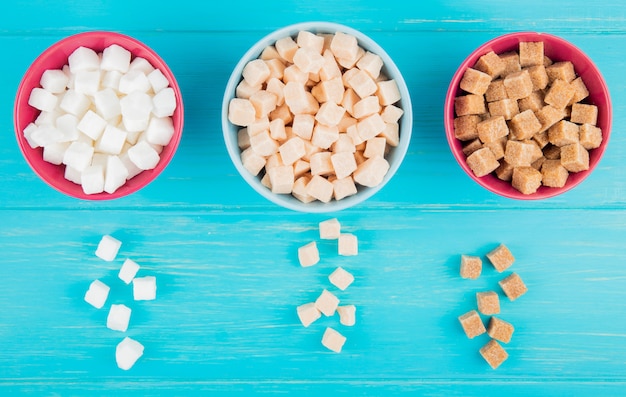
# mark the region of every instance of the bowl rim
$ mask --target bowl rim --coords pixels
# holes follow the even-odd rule
[[[484,188],[493,193],[510,199],[523,200],[538,200],[551,198],[562,194],[581,184],[592,172],[601,160],[609,142],[612,124],[612,103],[608,86],[600,70],[590,57],[577,46],[561,37],[546,32],[522,31],[507,33],[493,38],[485,42],[471,52],[463,61],[455,71],[449,84],[444,103],[444,128],[451,153],[457,162],[468,176]],[[600,147],[593,149],[595,162],[591,163],[589,169],[578,173],[570,174],[570,179],[575,176],[573,180],[561,188],[554,188],[542,186],[533,194],[525,195],[513,188],[502,189],[498,188],[488,181],[498,181],[497,185],[501,185],[501,181],[491,174],[481,177],[476,177],[465,161],[466,156],[461,152],[461,142],[454,135],[454,99],[460,90],[459,86],[464,70],[474,64],[479,57],[490,51],[501,42],[516,38],[518,42],[536,40],[544,41],[544,38],[575,53],[587,64],[591,67],[597,77],[597,82],[606,97],[606,105],[603,110],[606,114],[606,124],[603,129],[603,141]]]
[[[90,201],[103,201],[116,199],[130,195],[142,189],[155,180],[173,159],[182,138],[184,123],[184,109],[182,92],[174,74],[164,60],[149,46],[136,38],[118,32],[103,30],[91,30],[66,36],[50,45],[37,56],[27,67],[19,83],[14,101],[13,120],[14,130],[19,148],[26,162],[36,175],[49,186],[61,193],[73,198]],[[135,56],[141,56],[147,58],[145,54],[149,54],[151,65],[162,72],[168,80],[170,86],[174,91],[176,99],[176,109],[173,118],[175,132],[170,142],[164,147],[165,155],[160,154],[160,161],[153,170],[144,170],[138,175],[132,178],[114,192],[110,193],[85,194],[82,190],[81,186],[65,179],[53,178],[34,163],[38,160],[44,161],[40,152],[42,148],[31,148],[23,134],[23,129],[27,125],[21,125],[22,106],[28,106],[28,98],[30,94],[28,82],[35,79],[36,83],[33,87],[40,86],[39,81],[44,71],[51,68],[46,68],[45,63],[58,51],[62,50],[68,43],[72,43],[73,49],[69,53],[81,46],[82,40],[102,39],[104,48],[110,45],[117,44],[130,51]],[[136,55],[137,48],[141,49],[142,55]],[[41,73],[35,73],[34,68],[40,69]],[[134,49],[126,48],[132,45]],[[72,186],[71,190],[65,186]]]
[[[410,94],[404,78],[398,67],[386,51],[376,42],[363,32],[353,28],[339,23],[322,21],[309,21],[290,24],[272,31],[254,43],[240,58],[231,73],[226,85],[222,102],[222,111],[221,115],[223,136],[228,154],[236,169],[250,187],[270,202],[291,210],[308,213],[324,213],[344,210],[363,202],[375,194],[385,186],[397,171],[402,163],[409,147],[412,133],[413,118]],[[332,33],[340,31],[355,36],[360,46],[367,49],[383,58],[383,70],[389,71],[389,78],[394,77],[400,91],[403,114],[400,120],[400,142],[397,147],[393,148],[393,162],[389,161],[390,167],[382,182],[377,186],[369,188],[361,187],[357,194],[338,200],[333,199],[327,203],[316,201],[309,203],[303,203],[290,194],[276,194],[262,184],[259,177],[253,175],[244,168],[240,160],[241,151],[236,142],[236,132],[233,137],[233,129],[238,127],[231,124],[228,119],[228,106],[230,99],[234,97],[236,85],[241,81],[241,73],[244,67],[249,61],[257,58],[265,47],[272,44],[279,38],[289,36],[293,37],[297,33],[304,30],[319,33]]]

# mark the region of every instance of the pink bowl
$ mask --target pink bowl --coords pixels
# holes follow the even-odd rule
[[[600,72],[593,62],[578,48],[561,38],[549,34],[530,32],[519,32],[504,35],[491,40],[481,46],[469,55],[455,73],[449,86],[444,105],[444,124],[448,142],[455,159],[467,174],[480,185],[492,192],[508,198],[524,200],[532,200],[549,198],[565,192],[573,188],[583,181],[596,167],[605,151],[608,143],[611,130],[612,114],[612,106],[607,86]],[[597,126],[602,129],[603,139],[601,146],[590,151],[589,166],[588,170],[570,174],[564,188],[555,188],[542,186],[533,194],[524,194],[513,188],[510,182],[502,181],[492,174],[481,177],[476,177],[465,161],[466,158],[462,150],[462,142],[454,136],[454,98],[461,93],[459,85],[465,71],[468,67],[472,67],[481,56],[491,51],[497,54],[518,49],[519,43],[528,41],[542,41],[544,45],[544,54],[554,61],[571,61],[577,74],[581,76],[590,93],[588,98],[583,101],[598,106],[598,115]]]
[[[88,200],[105,200],[119,198],[130,194],[144,187],[152,181],[163,171],[174,155],[181,138],[183,126],[183,104],[180,89],[171,71],[164,61],[151,49],[144,44],[133,38],[113,32],[94,31],[73,35],[59,41],[44,51],[31,65],[26,72],[18,88],[14,108],[14,126],[19,146],[27,162],[34,172],[53,188],[72,197]],[[68,57],[74,50],[80,46],[88,47],[99,53],[112,44],[117,44],[130,51],[133,58],[137,56],[143,57],[151,63],[153,67],[160,69],[168,80],[175,93],[176,99],[176,109],[172,117],[175,131],[174,135],[168,145],[164,147],[160,155],[160,161],[154,169],[144,171],[129,180],[112,194],[106,192],[88,195],[83,192],[82,187],[64,178],[64,166],[51,164],[43,160],[42,148],[32,149],[24,137],[23,131],[26,126],[37,118],[40,111],[28,105],[28,99],[33,88],[40,86],[40,80],[44,71],[48,69],[59,69],[68,63]]]

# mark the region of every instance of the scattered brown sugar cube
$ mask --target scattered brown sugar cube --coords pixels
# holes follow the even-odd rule
[[[582,101],[584,99],[589,96],[589,92],[581,77],[577,77],[577,78],[573,80],[570,84],[574,89],[575,93],[570,103],[571,104]]]
[[[545,89],[549,83],[549,79],[546,71],[544,65],[538,65],[532,66],[527,68],[530,77],[533,84],[533,91]]]
[[[514,116],[519,113],[518,104],[516,100],[507,98],[501,100],[488,103],[489,112],[491,116],[503,116],[505,120],[510,120]]]
[[[496,78],[504,73],[506,65],[504,60],[492,51],[490,51],[479,58],[474,67],[478,70],[485,73],[489,74],[492,78]]]
[[[540,110],[536,111],[536,115],[542,126],[541,131],[547,130],[549,128],[564,117],[564,113],[563,110],[554,107],[550,105],[545,105]]]
[[[455,111],[457,116],[461,116],[471,114],[481,114],[486,113],[486,108],[484,98],[482,95],[469,94],[467,95],[459,96],[455,98]]]
[[[521,140],[532,138],[541,128],[541,124],[537,118],[532,110],[528,109],[512,117],[510,123],[511,131],[515,138]]]
[[[508,358],[508,354],[496,340],[492,339],[479,350],[481,355],[493,369],[497,368]]]
[[[489,260],[498,272],[502,272],[508,268],[514,263],[515,259],[511,252],[506,245],[500,243],[500,245],[488,253],[486,255]]]
[[[480,149],[484,147],[481,141],[477,138],[471,141],[470,141],[464,145],[462,150],[466,157],[469,157],[471,154]]]
[[[467,279],[476,279],[480,276],[482,269],[482,261],[480,257],[467,255],[461,255],[461,261],[460,274],[462,278]]]
[[[546,159],[543,163],[541,168],[542,178],[542,183],[544,186],[560,188],[564,186],[568,179],[569,173],[561,164],[560,160],[557,159],[553,160]]]
[[[520,64],[522,67],[529,66],[539,65],[543,66],[544,58],[544,46],[543,42],[519,42],[519,54]]]
[[[509,134],[509,130],[504,117],[502,116],[494,116],[480,122],[476,126],[479,139],[484,143],[489,143],[494,141]]]
[[[597,106],[588,104],[573,103],[571,110],[570,120],[574,123],[583,124],[587,124],[596,125],[597,122],[598,110]]]
[[[513,331],[514,333],[514,328],[512,324],[497,317],[493,316],[490,320],[487,330],[488,335],[492,338],[505,343],[509,343],[512,337]]]
[[[600,128],[590,124],[582,124],[579,129],[579,137],[580,143],[584,148],[588,150],[593,149],[599,147],[602,142],[602,132]]]
[[[486,332],[486,330],[478,312],[474,310],[472,310],[458,317],[463,329],[466,334],[468,338],[472,339],[477,336],[481,335]]]
[[[570,61],[563,61],[554,63],[545,68],[551,83],[557,80],[562,80],[568,83],[574,80],[576,76],[573,65]]]
[[[500,166],[495,170],[496,176],[500,179],[504,181],[511,181],[514,168],[514,167],[509,164],[505,161],[501,161]]]
[[[484,146],[490,149],[493,153],[496,159],[499,160],[504,158],[505,147],[507,140],[509,139],[505,136],[489,143],[485,143]]]
[[[507,93],[508,98],[517,100],[528,96],[532,93],[533,89],[533,84],[529,74],[528,70],[524,70],[509,74],[504,78],[504,83]]]
[[[530,109],[534,112],[536,112],[541,109],[544,105],[544,100],[543,102],[544,95],[542,91],[537,90],[532,92],[528,97],[519,99],[518,101],[518,105],[520,112]]]
[[[498,79],[492,81],[487,89],[485,93],[485,98],[487,102],[492,102],[501,100],[507,98],[506,87],[505,89],[504,83],[502,79]]]
[[[558,109],[565,109],[565,108],[573,97],[575,93],[574,88],[567,82],[561,79],[558,79],[553,81],[544,98],[544,102]]]
[[[522,166],[520,167],[516,167],[513,171],[512,180],[511,182],[513,187],[519,191],[524,194],[534,194],[541,185],[542,181],[542,174],[536,169],[531,166]]]
[[[469,93],[479,95],[483,95],[487,90],[492,79],[490,75],[488,74],[472,68],[468,68],[465,72],[462,79],[460,83],[460,88]]]
[[[481,177],[486,175],[494,171],[499,165],[499,163],[494,154],[488,147],[484,147],[475,151],[470,155],[466,159],[468,165],[472,170],[477,177]]]
[[[527,292],[528,290],[526,286],[519,275],[515,273],[513,273],[498,282],[507,297],[512,301],[516,300]]]
[[[500,307],[499,298],[497,293],[493,291],[489,291],[485,292],[480,292],[476,293],[476,297],[477,301],[478,311],[482,313],[487,315],[491,315],[500,313]]]
[[[548,134],[549,142],[557,146],[562,146],[579,142],[579,126],[569,121],[565,120],[561,120],[548,129]]]
[[[501,74],[504,76],[521,71],[521,66],[519,61],[519,57],[518,52],[512,51],[510,52],[503,53],[498,56],[504,61],[505,67],[504,72]]]
[[[532,138],[535,142],[541,149],[545,148],[545,146],[549,144],[549,140],[548,133],[547,131],[540,131],[542,132],[537,132]]]
[[[509,140],[506,144],[504,157],[505,161],[515,167],[524,166],[530,166],[530,164],[538,158],[537,151],[538,146],[536,144],[525,141],[519,141]]]
[[[557,146],[551,144],[547,144],[543,151],[544,156],[548,159],[553,159],[560,160],[561,150],[561,148]]]
[[[579,143],[573,143],[575,144],[566,145],[561,147],[561,163],[568,171],[572,172],[576,172],[583,171],[589,169],[589,154],[587,150]]]
[[[474,139],[478,137],[477,124],[482,120],[480,116],[476,115],[465,115],[454,119],[454,129],[456,138],[462,141],[466,141]]]

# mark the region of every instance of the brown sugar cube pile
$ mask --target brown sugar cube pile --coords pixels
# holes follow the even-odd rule
[[[479,350],[481,355],[493,369],[497,368],[508,358],[508,354],[500,344],[496,340],[492,339]]]
[[[466,334],[468,338],[472,339],[477,336],[484,334],[486,331],[485,327],[481,319],[479,314],[474,310],[472,310],[458,317],[463,329]]]
[[[490,320],[487,328],[487,332],[490,337],[504,343],[509,343],[512,337],[514,330],[513,325],[497,317],[492,316]]]
[[[514,263],[515,259],[513,255],[506,245],[500,243],[500,245],[488,253],[486,255],[489,260],[498,272],[502,272],[508,268]]]
[[[476,279],[480,276],[482,269],[482,261],[480,257],[468,255],[461,255],[461,261],[460,274],[462,278],[467,279]]]
[[[487,315],[500,314],[500,307],[499,298],[497,293],[493,291],[489,291],[485,292],[480,292],[476,293],[476,297],[477,301],[478,311]]]
[[[527,292],[528,290],[521,278],[517,273],[513,273],[498,282],[507,297],[512,301],[516,300]]]

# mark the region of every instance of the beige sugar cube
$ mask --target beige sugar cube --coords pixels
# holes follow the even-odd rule
[[[293,118],[292,129],[293,133],[301,138],[306,140],[310,140],[312,136],[313,130],[315,123],[315,119],[313,115],[309,114],[296,114]]]
[[[454,126],[455,137],[462,141],[467,141],[475,139],[479,137],[478,132],[477,126],[482,120],[481,116],[475,115],[466,115],[464,116],[456,117],[453,122]]]
[[[250,137],[248,133],[246,128],[243,128],[238,130],[237,137],[238,146],[242,151],[250,147]]]
[[[576,77],[569,85],[574,89],[575,93],[573,97],[570,102],[570,105],[581,101],[589,96],[589,92],[584,82],[581,77]]]
[[[293,167],[290,165],[283,165],[270,168],[267,172],[269,176],[271,187],[271,191],[276,194],[291,194],[293,186],[295,180],[294,175]]]
[[[514,167],[503,160],[504,161],[501,161],[500,165],[495,171],[496,176],[500,179],[504,181],[510,181],[512,178],[513,171]]]
[[[401,108],[394,105],[388,105],[383,108],[381,115],[382,119],[387,123],[397,123],[404,113],[404,112]]]
[[[267,79],[266,84],[267,86],[271,80],[276,80],[280,81],[283,77],[286,66],[283,61],[278,58],[273,58],[275,59],[265,60],[265,62],[268,67],[270,71],[270,75]]]
[[[497,368],[508,358],[508,354],[496,340],[492,339],[484,345],[479,351],[481,355],[493,369]]]
[[[347,132],[348,127],[355,125],[353,126],[355,126],[357,122],[357,119],[353,118],[350,114],[346,112],[344,116],[340,122],[337,126],[340,133],[344,133]]]
[[[270,178],[268,173],[266,172],[261,179],[261,181],[260,181],[262,185],[271,190],[272,187],[271,184]]]
[[[504,343],[509,343],[512,337],[513,331],[514,333],[514,328],[512,324],[497,317],[493,316],[491,318],[487,328],[487,332],[490,337],[496,340],[500,341]]]
[[[351,196],[357,193],[357,189],[352,177],[348,177],[340,179],[336,179],[332,181],[333,189],[333,195],[336,200],[340,200],[346,197]]]
[[[579,143],[575,143],[567,145],[561,147],[561,163],[568,171],[573,172],[578,172],[590,169],[589,168],[589,154],[587,150]]]
[[[357,122],[356,127],[359,135],[363,141],[365,141],[376,136],[385,130],[386,124],[378,112],[362,119]]]
[[[339,137],[339,133],[338,129],[336,125],[332,126],[316,123],[313,129],[313,135],[312,133],[311,143],[316,146],[323,149],[328,149]]]
[[[254,120],[254,122],[250,123],[247,127],[248,134],[252,137],[253,136],[265,131],[268,131],[270,126],[269,118],[267,117],[262,117],[264,118],[259,118]]]
[[[528,290],[525,284],[517,273],[512,273],[512,274],[499,281],[499,284],[506,296],[512,301],[516,300],[527,292]]]
[[[377,81],[378,90],[376,94],[379,98],[381,106],[388,106],[400,101],[401,95],[397,83],[394,79],[389,79],[391,80]]]
[[[537,152],[538,146],[530,141],[518,141],[510,140],[506,143],[504,159],[507,163],[515,167],[528,166],[540,157]]]
[[[390,167],[389,162],[383,157],[377,156],[368,159],[359,165],[352,175],[355,182],[363,186],[369,187],[373,187],[378,185],[382,182]]]
[[[304,203],[309,203],[316,200],[315,198],[309,195],[306,190],[308,184],[310,180],[310,175],[305,174],[297,178],[295,182],[292,190],[292,194],[295,198]]]
[[[307,194],[322,202],[327,203],[332,199],[333,193],[333,184],[326,179],[322,176],[318,175],[314,175],[311,179],[306,188]]]
[[[548,75],[551,83],[557,80],[561,80],[568,83],[572,81],[576,78],[576,75],[573,64],[569,61],[563,61],[559,62],[556,62],[546,67],[546,71]]]
[[[537,118],[532,110],[528,109],[512,117],[510,123],[511,130],[516,139],[522,140],[529,139],[539,132],[541,128],[541,124]]]
[[[491,315],[500,313],[500,307],[499,298],[497,293],[493,291],[488,291],[484,292],[480,292],[476,293],[476,297],[477,301],[478,311],[482,313],[487,315]]]
[[[532,92],[528,97],[519,99],[518,102],[519,111],[522,112],[529,109],[535,112],[539,111],[544,105],[543,98],[544,96],[542,91],[537,91]]]
[[[341,152],[330,155],[332,156],[330,157],[334,172],[336,177],[341,179],[350,176],[357,168],[357,164],[353,153],[349,152]]]
[[[521,70],[521,71],[509,74],[504,77],[504,85],[509,99],[517,100],[528,96],[532,93],[533,89],[533,84],[529,74],[528,70]]]
[[[283,60],[280,55],[276,49],[274,45],[268,45],[263,49],[259,58],[265,60],[278,59],[284,62],[284,58]]]
[[[396,147],[400,144],[399,127],[399,123],[388,123],[388,121],[385,125],[385,129],[378,135],[385,138],[386,142],[389,146]]]
[[[293,114],[300,114],[304,113],[313,114],[319,110],[319,104],[315,99],[312,94],[305,89],[304,85],[297,82],[290,81],[286,83],[283,93],[285,102]]]
[[[265,90],[259,90],[250,96],[249,100],[255,108],[255,115],[257,119],[267,117],[271,111],[275,109],[277,105],[277,97],[276,95]]]
[[[491,81],[484,95],[487,102],[491,102],[503,100],[508,98],[507,95],[506,89],[504,85],[504,81],[501,79]]]
[[[571,122],[581,124],[587,124],[596,125],[597,121],[598,114],[598,110],[597,106],[588,104],[574,103],[571,109],[571,114],[570,118]]]
[[[330,80],[336,78],[341,78],[342,74],[338,64],[332,52],[328,48],[323,53],[324,63],[320,69],[319,74],[321,80]]]
[[[315,306],[315,302],[310,302],[305,304],[304,304],[297,307],[297,314],[303,326],[307,327],[317,320],[321,317],[321,313]]]
[[[511,183],[513,187],[524,194],[534,194],[541,185],[542,181],[542,175],[540,171],[531,166],[519,166],[514,168]]]
[[[330,282],[342,291],[346,289],[349,285],[353,283],[354,279],[353,275],[341,267],[337,267],[328,277]]]
[[[334,294],[325,289],[324,288],[322,292],[318,297],[315,302],[315,307],[323,314],[328,317],[333,316],[335,312],[338,305],[340,301]]]
[[[501,75],[505,72],[505,61],[498,56],[494,51],[489,51],[489,52],[481,56],[475,64],[474,68],[478,70],[488,74],[493,78],[495,78]]]
[[[354,153],[356,150],[356,146],[352,140],[352,138],[346,133],[342,133],[340,132],[337,140],[331,146],[331,151],[335,153],[343,152],[347,152]]]
[[[340,318],[340,324],[347,326],[354,326],[356,322],[356,305],[344,305],[337,307],[337,312]]]
[[[462,116],[472,114],[481,115],[487,112],[484,96],[472,94],[467,94],[469,95],[456,96],[454,105],[455,107],[455,112],[457,116]]]
[[[533,91],[542,90],[546,88],[549,82],[548,76],[544,66],[542,65],[532,66],[527,68],[533,85]]]
[[[289,63],[293,63],[293,58],[295,54],[299,47],[292,37],[287,36],[277,40],[274,45],[276,50],[281,57]]]
[[[567,82],[561,79],[557,79],[552,82],[550,87],[546,93],[544,98],[544,102],[558,109],[564,109],[570,102],[576,92],[574,88]]]
[[[464,142],[462,149],[464,155],[468,157],[480,149],[484,148],[483,144],[480,140],[480,139],[477,138],[467,142]],[[486,153],[483,155],[487,155]],[[495,154],[494,157],[495,159]]]
[[[356,69],[352,69],[356,71],[348,78],[347,83],[348,87],[352,88],[357,95],[361,98],[364,98],[375,93],[379,89],[376,83],[366,72]],[[386,105],[382,99],[383,98],[379,98],[382,105]]]
[[[535,113],[542,126],[540,131],[546,130],[563,118],[565,114],[562,109],[558,109],[550,105],[544,106]]]
[[[542,149],[546,147],[549,143],[548,131],[540,131],[542,132],[538,132],[533,135],[532,140]]]
[[[362,57],[365,53],[364,49],[358,46],[357,51],[357,52],[355,56],[351,58],[341,58],[337,57],[336,59],[338,64],[345,69],[356,69],[356,64]]]
[[[358,102],[360,99],[358,95],[356,93],[352,88],[347,87],[344,92],[344,96],[342,100],[341,104],[346,110],[350,115],[354,117],[353,110],[354,104]]]
[[[544,186],[560,188],[566,185],[569,173],[561,164],[561,160],[554,160],[546,159],[543,163],[541,167],[542,179],[542,183]]]
[[[504,157],[506,142],[508,141],[508,137],[505,136],[498,139],[489,143],[484,144],[485,147],[492,151],[496,159],[499,160],[503,159]]]
[[[383,65],[383,61],[380,56],[369,51],[366,51],[364,55],[357,61],[356,65],[359,69],[364,71],[368,73],[373,79],[377,79],[379,77],[381,69]]]
[[[341,233],[338,239],[338,254],[342,256],[353,256],[358,255],[358,240],[356,235],[349,233]]]
[[[337,126],[343,117],[345,113],[345,108],[332,102],[325,102],[319,107],[319,111],[316,113],[315,118],[316,121],[327,126]]]
[[[294,176],[296,179],[309,172],[310,172],[310,163],[307,161],[301,159],[296,161],[293,165],[294,171]]]
[[[284,104],[284,89],[285,85],[280,79],[275,77],[271,77],[268,81],[266,85],[266,91],[275,95],[277,99],[275,105],[280,106]]]
[[[485,94],[493,78],[488,74],[472,68],[467,68],[460,82],[460,88],[465,91],[472,94],[481,95]]]
[[[326,80],[322,80],[311,89],[312,94],[318,102],[322,103],[327,102],[331,102],[339,105],[342,101],[344,96],[345,90],[341,77],[337,77],[332,79]]]
[[[310,158],[310,167],[311,173],[314,177],[316,175],[327,176],[335,172],[331,158],[333,154],[330,152],[323,151],[316,153],[312,154]]]
[[[366,141],[359,135],[357,122],[356,124],[349,126],[346,130],[346,135],[348,135],[351,139],[355,147],[362,144]]]
[[[485,333],[486,331],[485,327],[480,317],[480,316],[476,310],[472,310],[458,317],[459,322],[460,322],[463,329],[468,338],[472,339],[476,337]]]
[[[322,54],[324,47],[324,37],[318,35],[308,31],[299,31],[295,40],[298,46],[302,48],[309,48],[314,49],[317,53]]]
[[[519,59],[519,54],[515,51],[510,51],[498,55],[504,63],[505,67],[502,76],[504,76],[521,71],[521,65]]]
[[[300,84],[304,86],[308,84],[310,74],[302,70],[295,64],[288,65],[283,71],[283,82],[286,84],[290,82],[296,83]]]
[[[235,94],[237,98],[248,99],[249,99],[251,95],[258,91],[262,89],[262,85],[254,86],[250,86],[246,80],[241,80],[241,81],[237,86],[235,90]]]
[[[341,228],[340,223],[337,218],[332,218],[319,222],[319,229],[320,239],[338,239],[340,234]]]
[[[364,157],[368,158],[372,158],[377,156],[384,157],[385,153],[386,145],[386,139],[383,137],[375,137],[366,141],[366,147],[363,153]]]
[[[347,339],[337,331],[329,327],[327,327],[323,335],[322,340],[322,345],[330,350],[335,352],[340,353]]]
[[[341,32],[336,32],[332,38],[330,45],[330,49],[336,58],[350,59],[355,58],[358,52],[359,45],[356,37],[352,35]]]
[[[539,65],[543,66],[544,58],[544,43],[540,41],[538,42],[519,42],[519,53],[520,65],[523,67],[530,66]]]
[[[503,116],[505,120],[511,120],[515,115],[519,114],[519,109],[517,100],[511,99],[506,98],[498,101],[489,102],[487,105],[489,113],[492,117],[497,116]]]
[[[293,61],[296,66],[301,70],[306,73],[318,73],[324,63],[324,59],[321,54],[315,49],[308,47],[299,47],[294,54]]]
[[[498,246],[485,255],[490,262],[498,272],[502,272],[508,268],[514,263],[515,259],[511,252],[507,246],[503,244],[499,244]]]
[[[579,142],[579,126],[572,122],[565,120],[561,120],[548,129],[548,138],[550,143],[557,146],[562,146]]]
[[[314,154],[322,152],[322,149],[314,145],[308,140],[304,140],[305,144],[306,153],[305,156],[303,156],[302,160],[309,162],[311,161],[311,156],[315,155]]]
[[[270,74],[270,70],[268,66],[264,60],[260,59],[256,59],[247,63],[244,67],[242,72],[242,76],[245,81],[251,86],[260,86],[269,78]]]
[[[493,116],[476,124],[478,136],[483,143],[489,143],[497,140],[509,134],[509,129],[503,116]]]
[[[359,119],[370,115],[376,113],[380,113],[381,108],[378,96],[374,95],[371,95],[360,100],[354,104],[352,114],[354,118]]]
[[[291,124],[293,120],[293,114],[292,114],[290,109],[286,103],[281,104],[283,105],[278,106],[275,110],[270,113],[269,118],[273,120],[277,119],[281,119],[284,121],[285,125]]]
[[[280,142],[284,142],[287,138],[287,134],[285,126],[284,120],[279,118],[269,122],[269,127],[270,137],[275,140]]]
[[[466,159],[467,164],[473,172],[477,177],[481,177],[487,175],[496,170],[499,165],[499,163],[494,154],[489,148],[483,147],[471,153]]]
[[[241,158],[243,167],[254,176],[258,175],[260,171],[264,168],[266,162],[265,158],[257,154],[252,148],[248,148],[241,152]]]
[[[262,132],[250,137],[250,142],[252,150],[261,156],[270,156],[278,151],[279,145],[276,141],[271,138],[269,131],[266,130]]]
[[[476,279],[480,276],[482,269],[482,262],[481,258],[477,256],[465,255],[461,255],[460,276],[465,279]]]
[[[239,98],[232,98],[229,103],[228,118],[231,123],[238,126],[246,126],[255,121],[256,117],[256,111],[254,107],[251,102],[247,99]]]
[[[299,262],[302,267],[309,267],[314,265],[318,263],[320,259],[319,253],[316,242],[312,240],[312,242],[298,248],[298,256]]]
[[[602,142],[602,132],[600,128],[590,124],[582,124],[579,129],[579,135],[580,143],[584,148],[588,150],[596,148],[600,146]]]
[[[268,170],[271,168],[279,166],[284,166],[285,164],[283,163],[282,156],[278,153],[274,153],[274,154],[266,158],[265,169]]]

